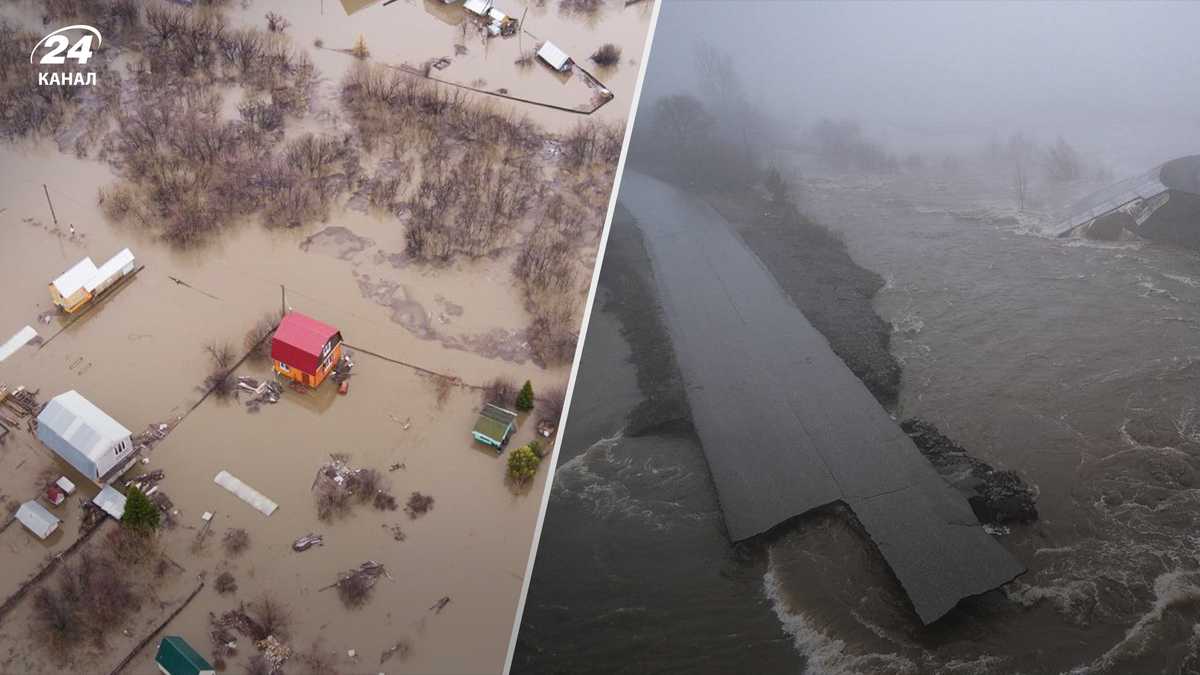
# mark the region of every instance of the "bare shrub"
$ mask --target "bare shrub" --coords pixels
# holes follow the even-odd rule
[[[271,311],[264,314],[246,334],[243,340],[243,346],[250,357],[261,360],[269,358],[271,345],[270,338],[282,315],[277,311]]]
[[[283,33],[291,24],[287,19],[280,15],[274,12],[269,12],[265,15],[268,31],[275,33]]]
[[[226,571],[219,574],[215,579],[214,586],[217,592],[221,594],[231,594],[236,592],[238,588],[236,580],[232,573]]]
[[[241,554],[249,547],[250,541],[250,537],[247,530],[240,528],[226,530],[224,534],[222,540],[223,547],[227,555],[235,556]]]
[[[541,412],[542,418],[548,420],[558,423],[561,419],[565,406],[567,389],[563,386],[557,386],[550,389],[544,394],[542,403]]]
[[[332,485],[326,484],[318,488],[316,500],[318,517],[321,521],[328,522],[349,511],[351,494]]]
[[[527,289],[563,291],[573,288],[576,282],[574,262],[572,258],[572,247],[570,243],[553,232],[552,225],[540,223],[522,245],[514,264],[513,271],[515,276],[525,284]]]
[[[559,6],[562,11],[566,12],[586,14],[593,14],[599,11],[605,5],[605,0],[560,0]]]
[[[236,385],[231,375],[231,370],[236,358],[232,346],[227,343],[220,343],[212,342],[205,346],[204,350],[209,356],[211,368],[210,373],[205,379],[202,388],[221,400],[230,398],[236,390]]]
[[[613,43],[606,43],[599,48],[591,55],[590,59],[598,65],[605,67],[610,67],[616,65],[621,61],[622,49]]]
[[[1046,151],[1045,160],[1046,169],[1051,180],[1059,182],[1068,182],[1080,178],[1083,174],[1083,163],[1078,153],[1073,146],[1066,142],[1063,138],[1059,137],[1054,145],[1049,146]]]
[[[434,387],[436,404],[440,408],[447,402],[454,387],[457,383],[456,378],[438,374],[430,375]]]
[[[519,387],[511,380],[504,377],[497,377],[484,386],[482,394],[483,404],[491,403],[505,407],[512,407]]]
[[[433,496],[425,495],[419,492],[413,492],[410,496],[406,504],[405,510],[411,519],[414,519],[429,512],[433,508],[434,500]]]
[[[373,585],[372,581],[363,575],[351,574],[341,579],[336,586],[339,597],[345,606],[352,608],[358,608],[365,604],[369,598]]]
[[[547,366],[556,364],[569,363],[573,358],[578,339],[577,324],[574,318],[574,305],[563,297],[556,301],[537,305],[533,309],[534,318],[527,329],[526,337],[534,357],[539,363]]]
[[[292,619],[289,607],[269,594],[263,594],[258,600],[249,604],[246,608],[246,614],[250,621],[248,626],[250,637],[256,641],[263,640],[270,636],[274,636],[282,642],[289,636]]]
[[[379,471],[373,468],[360,469],[353,474],[355,478],[353,489],[360,502],[364,502],[372,500],[383,488],[383,478]]]
[[[80,553],[76,561],[64,565],[57,577],[57,587],[44,586],[35,593],[33,600],[33,626],[51,644],[60,649],[71,649],[84,637],[89,635],[98,639],[141,607],[141,598],[134,592],[128,573],[128,568],[107,555],[98,555],[86,550]]]
[[[395,511],[398,507],[398,503],[395,497],[390,493],[381,491],[375,494],[373,500],[373,505],[377,510],[386,511]]]
[[[156,541],[153,537],[134,529],[122,527],[108,532],[106,536],[106,550],[117,562],[128,567],[138,566],[156,557],[159,553]]]
[[[77,619],[78,603],[64,597],[60,592],[44,587],[36,591],[33,598],[33,624],[39,635],[55,648],[71,647],[79,641],[82,636],[81,624]]]

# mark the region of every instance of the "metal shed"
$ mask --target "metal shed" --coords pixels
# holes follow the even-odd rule
[[[103,511],[118,521],[122,519],[125,511],[127,500],[126,496],[122,494],[111,486],[106,484],[93,500],[93,503]]]
[[[74,390],[53,397],[37,418],[37,436],[39,440],[90,480],[98,482],[132,455],[133,443],[130,431]]]
[[[537,50],[537,56],[551,67],[560,72],[565,72],[571,69],[573,61],[567,54],[551,42],[547,41]]]
[[[29,501],[20,505],[15,517],[31,532],[40,539],[46,539],[57,529],[61,520],[36,501]]]
[[[472,434],[476,441],[492,446],[500,452],[515,426],[517,418],[517,413],[492,404],[487,404],[482,409],[473,430]]]
[[[155,664],[163,675],[215,675],[215,669],[180,636],[166,636],[160,641],[155,658]]]

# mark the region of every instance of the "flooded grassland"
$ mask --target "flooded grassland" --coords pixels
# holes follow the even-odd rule
[[[0,672],[111,671],[160,624],[235,672],[281,650],[254,646],[266,628],[292,651],[285,672],[497,672],[502,668],[547,469],[522,486],[505,479],[505,460],[469,437],[487,383],[532,382],[539,405],[521,418],[508,452],[533,440],[536,420],[556,416],[553,391],[566,383],[650,15],[645,8],[610,1],[593,13],[569,12],[553,3],[530,3],[523,35],[485,40],[474,24],[447,23],[461,7],[429,3],[229,3],[198,7],[115,1],[16,3],[0,10],[6,33],[0,199],[0,337],[32,325],[39,337],[0,364],[0,382],[37,391],[41,401],[74,388],[137,434],[158,424],[171,430],[128,475],[163,471],[157,493],[168,497],[163,527],[146,547],[129,554],[113,521],[92,529],[80,504],[98,492],[42,446],[20,421],[0,446],[0,491],[5,509],[38,495],[48,477],[65,473],[83,488],[55,511],[65,523],[44,543],[16,523],[0,531],[4,574],[0,615]],[[331,382],[313,393],[284,388],[279,402],[250,408],[246,397],[212,394],[214,380],[271,379],[270,361],[250,355],[247,332],[285,306],[337,326],[353,352],[354,368],[346,397]],[[26,58],[46,25],[93,23],[105,32],[97,88],[27,94]],[[554,41],[581,61],[604,41],[620,45],[625,58],[614,68],[587,67],[615,96],[590,116],[475,93],[413,75],[432,60],[450,57],[451,65],[430,71],[442,80],[572,107],[589,103],[595,90],[577,77],[564,80],[539,63],[512,63],[536,41],[528,32]],[[128,246],[145,268],[76,319],[54,312],[45,284],[86,255],[100,262]],[[83,629],[58,635],[46,621],[47,601],[60,597],[85,560],[95,570],[127,559],[128,587],[107,589],[119,610],[106,614],[53,606]],[[336,452],[355,468],[374,469],[394,504],[357,503],[320,515],[313,479]],[[225,469],[280,505],[266,517],[212,482]],[[327,587],[366,561],[380,563],[387,573],[361,595]],[[150,672],[154,642],[135,652],[126,672]],[[243,609],[256,625],[220,628],[212,620]],[[324,535],[324,544],[296,553],[292,541],[309,533]],[[206,349],[229,346],[235,362],[215,366]],[[271,31],[263,17],[272,12],[288,20],[283,31]],[[432,507],[407,509],[412,493],[433,497]],[[65,551],[54,573],[25,584]],[[370,52],[362,59],[350,53],[361,35]]]

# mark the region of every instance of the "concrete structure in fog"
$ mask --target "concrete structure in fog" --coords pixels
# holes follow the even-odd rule
[[[1071,207],[1068,215],[1056,229],[1059,236],[1081,235],[1090,238],[1112,240],[1128,234],[1200,248],[1200,154],[1170,160],[1141,175],[1121,181],[1082,200]]]

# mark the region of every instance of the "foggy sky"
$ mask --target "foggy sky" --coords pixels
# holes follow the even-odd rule
[[[695,41],[706,39],[731,53],[753,98],[777,117],[805,126],[822,117],[856,118],[869,134],[902,149],[962,147],[1023,130],[1046,142],[1059,134],[1121,166],[1200,152],[1200,3],[964,3],[784,2],[665,0],[657,27],[643,97],[694,86]]]

